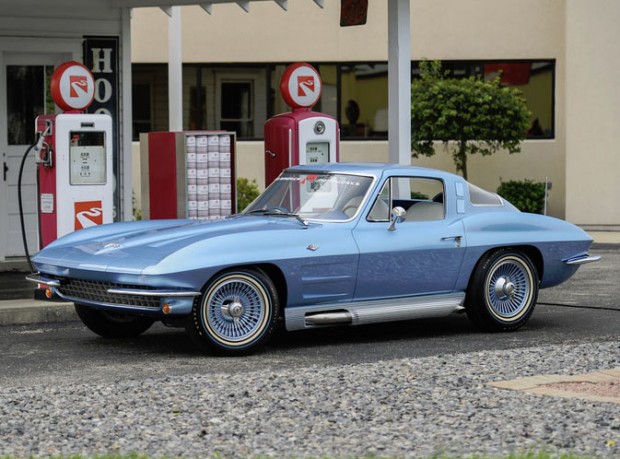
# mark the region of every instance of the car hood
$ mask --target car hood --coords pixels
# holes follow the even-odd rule
[[[191,253],[192,246],[200,245],[203,251],[206,244],[218,244],[221,239],[226,239],[226,244],[234,244],[234,238],[252,238],[257,240],[262,237],[277,238],[272,232],[280,230],[305,230],[305,226],[295,219],[283,217],[237,216],[222,221],[212,222],[197,220],[172,220],[117,223],[99,226],[75,232],[54,242],[33,256],[33,261],[40,271],[62,275],[63,268],[103,271],[121,272],[136,274],[178,252],[185,251]]]

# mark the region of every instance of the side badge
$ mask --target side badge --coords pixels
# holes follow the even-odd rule
[[[319,246],[314,244],[311,244],[307,246],[307,250],[314,251],[318,250]]]

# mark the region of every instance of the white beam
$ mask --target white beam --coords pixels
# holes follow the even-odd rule
[[[205,3],[200,5],[202,9],[208,13],[210,15],[212,14],[213,8],[213,4],[211,3]]]
[[[161,6],[160,8],[164,13],[170,17],[172,17],[172,7],[168,6]]]
[[[284,11],[288,11],[288,0],[275,0],[275,1]]]
[[[388,104],[389,108],[388,123],[389,161],[393,163],[411,165],[411,55],[410,12],[410,0],[388,0]]]
[[[248,0],[237,0],[236,3],[247,13],[251,12],[250,11],[250,1]]]
[[[171,16],[169,20],[168,49],[168,70],[169,130],[172,131],[181,131],[183,126],[182,121],[183,110],[182,107],[182,55],[181,34],[182,30],[181,25],[181,7],[175,6],[171,8]]]

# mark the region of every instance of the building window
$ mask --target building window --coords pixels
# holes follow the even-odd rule
[[[151,90],[151,85],[148,83],[134,83],[132,86],[132,101],[133,123],[133,140],[135,141],[139,140],[140,133],[146,133],[152,131]]]
[[[53,66],[33,65],[6,65],[7,95],[7,137],[9,145],[28,145],[33,141],[35,129],[35,118],[40,115],[54,113],[55,105],[48,90],[52,74],[54,70]]]
[[[476,76],[487,79],[499,77],[502,84],[514,87],[521,91],[532,114],[530,127],[526,135],[528,139],[551,139],[555,137],[555,121],[554,110],[555,100],[554,96],[555,88],[555,60],[546,60],[518,61],[509,60],[505,61],[443,61],[442,65],[454,78]],[[412,77],[416,78],[419,74],[419,62],[413,62],[412,67]]]
[[[264,122],[272,116],[289,111],[280,94],[279,83],[287,63],[257,64],[240,63],[236,64],[189,64],[184,66],[184,129],[223,129],[236,132],[239,140],[262,139]],[[313,110],[333,116],[339,122],[342,140],[388,139],[388,62],[350,62],[346,63],[311,63],[319,71],[323,84],[322,96]],[[493,78],[500,75],[502,83],[520,89],[532,113],[531,126],[527,134],[528,138],[551,139],[555,137],[555,60],[528,60],[478,61],[442,61],[443,66],[454,77],[478,76],[482,78]],[[166,65],[146,64],[134,64],[134,139],[140,132],[168,130],[167,71]],[[412,62],[412,79],[419,76],[419,62]]]
[[[189,111],[189,119],[188,130],[202,130],[206,129],[206,96],[204,87],[200,86],[190,86]]]
[[[232,81],[222,80],[220,84],[219,111],[219,128],[223,130],[236,132],[240,138],[254,137],[254,121],[253,110],[254,100],[253,81]]]
[[[346,139],[357,139],[383,137],[387,137],[388,78],[386,63],[368,63],[366,64],[346,64],[340,65],[339,80],[340,101],[339,106],[339,119],[341,130],[341,138]]]
[[[324,63],[312,63],[320,74],[322,82],[322,96],[313,110],[332,116],[339,121],[342,140],[376,139],[387,139],[387,113],[388,95],[387,62],[373,62],[371,63],[348,63],[344,64]],[[282,74],[288,65],[282,64],[273,66],[270,81],[270,91],[273,101],[271,105],[273,109],[269,116],[289,111],[280,94],[279,85]]]

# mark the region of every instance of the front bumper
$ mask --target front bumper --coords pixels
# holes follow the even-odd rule
[[[72,302],[90,306],[100,309],[128,313],[134,313],[147,316],[156,317],[178,316],[190,314],[196,297],[201,295],[200,291],[180,289],[165,289],[115,283],[45,275],[37,273],[26,276],[27,280],[47,287],[63,299]]]

